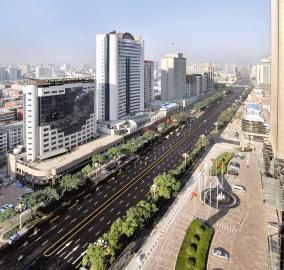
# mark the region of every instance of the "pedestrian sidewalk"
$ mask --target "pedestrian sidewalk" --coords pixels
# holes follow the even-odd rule
[[[202,204],[198,197],[201,194],[198,194],[199,187],[198,183],[200,179],[200,170],[198,167],[195,171],[172,205],[163,217],[155,227],[146,241],[141,248],[131,260],[126,268],[126,269],[131,270],[135,269],[156,270],[175,269],[176,259],[186,231],[191,221],[191,216],[197,213],[199,217],[206,219],[213,214],[216,213],[216,210]],[[235,149],[235,145],[222,143],[214,145],[202,160],[203,160],[205,166],[209,164],[210,159],[217,157],[222,152]],[[197,192],[198,196],[193,198],[192,197],[192,191]]]

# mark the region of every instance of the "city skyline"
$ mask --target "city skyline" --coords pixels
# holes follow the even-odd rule
[[[43,3],[39,3],[33,0],[23,3],[16,1],[17,8],[11,13],[5,13],[0,19],[1,27],[0,34],[6,39],[0,46],[2,53],[0,61],[0,65],[8,64],[37,63],[43,60],[48,62],[77,64],[82,63],[95,64],[95,35],[112,31],[137,33],[142,35],[145,41],[145,58],[157,61],[165,54],[175,52],[182,52],[190,63],[210,62],[223,64],[227,63],[244,64],[256,63],[259,59],[268,54],[270,49],[270,14],[269,1],[264,0],[242,1],[232,3],[222,0],[216,2],[206,1],[199,3],[195,1],[179,1],[175,6],[169,1],[157,1],[153,2],[147,1],[142,3],[127,1],[117,3],[113,1],[101,2],[84,0],[79,7],[75,1],[62,1],[58,3],[53,0]],[[2,3],[3,10],[9,10],[9,3]],[[136,23],[129,25],[129,19]],[[108,9],[111,4],[112,9]]]

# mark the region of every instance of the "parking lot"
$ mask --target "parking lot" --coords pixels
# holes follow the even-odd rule
[[[3,208],[3,205],[8,203],[10,204],[17,205],[18,201],[17,200],[18,197],[23,195],[25,192],[26,187],[17,188],[15,183],[5,186],[2,186],[0,189],[0,208]]]
[[[234,191],[240,199],[240,205],[236,208],[230,209],[228,213],[214,224],[215,234],[211,246],[210,253],[208,259],[208,270],[218,269],[231,270],[245,270],[249,269],[258,270],[262,270],[267,268],[267,243],[266,234],[267,230],[266,226],[265,209],[262,199],[261,183],[258,164],[258,153],[247,153],[246,158],[242,160],[238,159],[237,161],[240,165],[239,176],[229,176],[228,181],[231,185],[240,185],[245,187],[246,192]],[[217,247],[221,247],[229,253],[229,260],[219,258],[213,255],[213,249]]]

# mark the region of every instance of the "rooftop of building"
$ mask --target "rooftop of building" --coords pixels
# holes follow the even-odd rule
[[[27,85],[36,85],[39,87],[44,87],[60,85],[75,83],[87,83],[94,82],[94,77],[90,76],[91,77],[86,77],[70,78],[66,78],[48,79],[35,79],[31,78],[27,80]]]
[[[74,148],[69,152],[56,157],[44,160],[42,160],[38,162],[34,162],[30,164],[29,165],[38,170],[43,170],[43,171],[60,168],[64,168],[71,164],[76,160],[80,160],[80,159],[84,160],[86,156],[90,156],[91,154],[99,151],[99,149],[118,140],[122,138],[124,136],[112,135],[104,135],[106,134],[102,135],[98,138],[94,140]]]
[[[247,113],[249,114],[245,114],[243,117],[244,120],[255,122],[263,122],[263,123],[265,122],[263,118],[264,117],[262,117],[258,114],[253,114]]]

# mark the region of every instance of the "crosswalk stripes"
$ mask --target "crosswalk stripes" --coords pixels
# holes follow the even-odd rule
[[[237,229],[233,226],[225,225],[227,224],[217,223],[216,226],[221,229],[232,233],[236,233]]]

